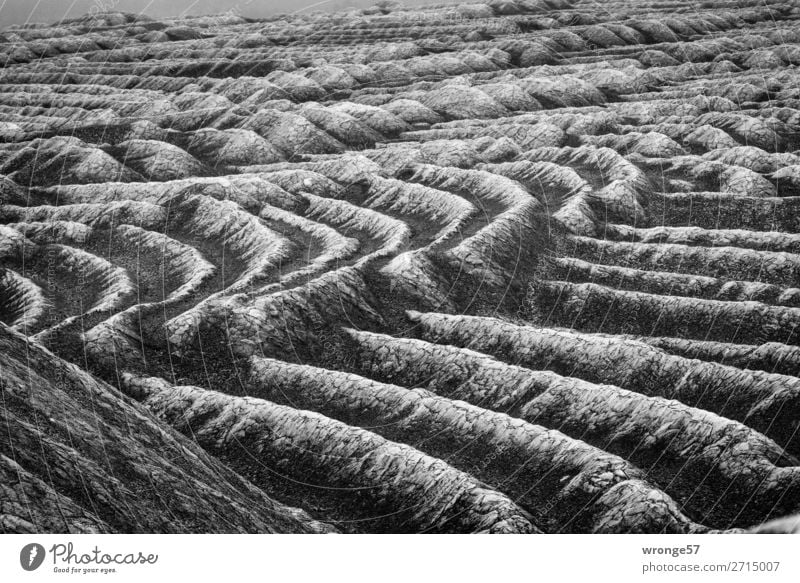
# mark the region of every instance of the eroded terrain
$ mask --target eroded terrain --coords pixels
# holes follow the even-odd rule
[[[681,532],[797,531],[800,490],[800,2],[755,1],[596,2],[583,0],[493,0],[487,3],[408,9],[393,5],[341,14],[299,14],[258,21],[230,14],[156,21],[144,16],[105,12],[48,26],[10,27],[0,34],[0,345],[0,380],[6,429],[0,438],[0,529],[13,532]]]

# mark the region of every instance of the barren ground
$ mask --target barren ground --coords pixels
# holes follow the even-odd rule
[[[10,27],[0,34],[0,372],[6,430],[0,433],[0,530],[11,532],[694,532],[797,529],[800,510],[800,190],[800,3],[765,1],[594,2],[582,0],[495,0],[458,6],[380,8],[249,20],[234,14],[161,20],[107,12],[46,26]]]

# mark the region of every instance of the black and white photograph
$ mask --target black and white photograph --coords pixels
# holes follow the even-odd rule
[[[11,580],[175,581],[233,563],[257,576],[254,560],[293,562],[270,579],[291,580],[328,562],[329,582],[421,577],[463,553],[462,579],[557,577],[524,556],[605,580],[799,581],[800,557],[792,549],[800,522],[800,0],[718,0],[0,0],[0,557],[0,579]],[[586,556],[622,552],[617,571]],[[371,579],[352,566],[362,553],[375,559]],[[194,544],[195,571],[170,571],[189,551]],[[438,552],[433,567],[401,557]]]

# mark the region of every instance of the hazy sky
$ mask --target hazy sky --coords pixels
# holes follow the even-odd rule
[[[0,0],[0,30],[8,25],[29,22],[54,22],[63,18],[80,16],[89,12],[96,6],[102,10],[143,13],[156,17],[173,16],[183,14],[214,14],[233,9],[242,16],[261,17],[283,12],[326,10],[340,10],[350,8],[361,8],[374,5],[377,0]],[[447,0],[406,0],[401,3],[408,5],[437,4],[445,3]]]

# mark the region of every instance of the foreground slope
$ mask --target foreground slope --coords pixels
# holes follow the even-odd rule
[[[0,36],[0,319],[38,355],[42,346],[80,368],[81,378],[120,399],[104,382],[141,404],[129,405],[166,436],[181,433],[206,451],[198,459],[228,477],[216,489],[246,478],[240,497],[268,496],[346,532],[690,532],[795,530],[800,503],[800,129],[798,1],[735,0],[598,3],[586,0],[493,0],[471,4],[409,9],[391,5],[339,14],[296,14],[255,21],[233,14],[160,20],[105,12],[55,24],[9,28]],[[267,517],[243,519],[235,506],[182,528],[269,530]],[[11,448],[37,460],[36,418],[8,437]],[[132,464],[160,451],[146,435],[131,442]],[[41,357],[31,373],[54,379],[61,362]],[[135,521],[96,516],[112,529],[136,529]],[[88,423],[96,413],[85,402],[73,412]],[[78,486],[63,494],[89,512]],[[125,515],[150,511],[132,503],[114,510]],[[167,524],[144,521],[141,530],[167,530]],[[30,473],[49,484],[42,461]],[[86,435],[71,448],[98,448]]]

